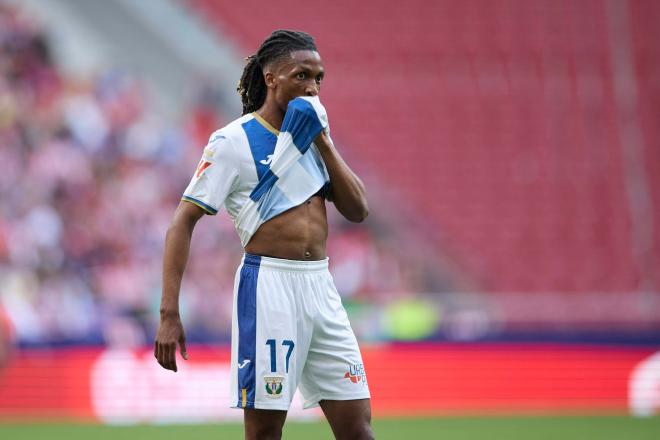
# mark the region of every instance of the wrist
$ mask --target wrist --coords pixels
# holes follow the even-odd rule
[[[161,307],[160,311],[160,315],[161,319],[167,319],[178,318],[180,317],[178,308],[165,308]]]
[[[315,145],[319,148],[329,148],[333,145],[332,144],[329,137],[325,134],[325,130],[323,130],[315,139],[314,141]]]

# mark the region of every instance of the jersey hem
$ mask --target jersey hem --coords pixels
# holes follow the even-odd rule
[[[368,389],[358,393],[353,393],[349,394],[345,393],[322,393],[318,394],[311,398],[305,400],[303,404],[303,409],[308,409],[318,407],[321,400],[335,400],[342,401],[355,400],[368,399],[371,397]]]
[[[288,411],[290,406],[286,403],[264,402],[253,402],[247,401],[245,406],[239,405],[232,403],[229,408],[236,409],[258,409],[277,410]]]
[[[193,204],[199,207],[204,210],[207,214],[214,215],[218,214],[218,210],[213,208],[210,206],[196,199],[189,196],[183,196],[180,200],[185,201]]]

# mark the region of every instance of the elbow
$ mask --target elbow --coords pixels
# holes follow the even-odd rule
[[[361,223],[365,221],[369,213],[368,207],[365,203],[362,208],[358,210],[356,210],[349,215],[346,216],[347,220],[354,223]]]
[[[166,240],[173,235],[182,230],[182,225],[177,219],[173,219],[170,223],[166,232]]]
[[[368,203],[365,196],[357,196],[351,199],[344,199],[338,200],[333,197],[332,200],[340,214],[349,221],[355,223],[361,223],[366,219],[369,213]]]
[[[180,219],[175,218],[170,224],[166,232],[165,241],[166,243],[171,240],[175,240],[179,237],[184,236],[191,237],[194,226],[194,223],[185,222]]]
[[[351,221],[355,223],[361,223],[365,221],[368,215],[368,211],[364,211],[364,213],[363,213],[358,216],[354,217]]]
[[[166,241],[170,239],[170,238],[175,232],[176,226],[174,222],[170,222],[165,235],[165,239]]]

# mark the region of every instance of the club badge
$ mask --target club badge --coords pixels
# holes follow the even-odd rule
[[[281,398],[282,394],[284,377],[280,376],[264,376],[265,386],[266,391],[268,397],[273,398]]]

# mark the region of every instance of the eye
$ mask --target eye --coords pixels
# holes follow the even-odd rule
[[[323,76],[322,75],[318,75],[315,80],[319,85],[322,82],[323,78]]]
[[[306,72],[299,72],[296,76],[297,79],[301,80],[305,80],[307,77],[307,76]]]

